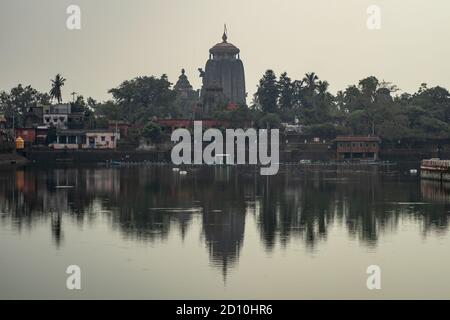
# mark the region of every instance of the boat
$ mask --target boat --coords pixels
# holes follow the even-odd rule
[[[437,158],[430,159],[425,159],[421,161],[420,174],[421,178],[442,181],[450,181],[450,160],[444,160]]]

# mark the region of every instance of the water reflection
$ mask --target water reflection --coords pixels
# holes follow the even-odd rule
[[[283,168],[277,176],[261,177],[258,169],[235,167],[189,169],[188,176],[181,176],[167,167],[101,168],[54,168],[26,167],[12,171],[2,171],[0,177],[0,208],[2,225],[10,225],[18,232],[25,228],[31,230],[36,223],[48,223],[56,249],[65,243],[63,217],[81,225],[86,221],[90,224],[99,223],[98,217],[106,218],[110,229],[133,241],[153,242],[166,240],[172,232],[181,235],[182,241],[194,223],[200,224],[201,238],[209,253],[211,264],[221,270],[225,278],[229,269],[236,265],[245,239],[246,222],[250,219],[256,221],[261,243],[267,251],[273,250],[277,244],[285,247],[293,238],[300,238],[308,249],[313,250],[318,242],[326,240],[331,228],[336,225],[343,227],[350,238],[357,239],[365,246],[375,247],[381,233],[396,233],[404,220],[417,222],[423,235],[446,233],[448,229],[450,186],[401,175],[397,170],[382,171],[375,168],[355,170],[304,169],[291,167]]]

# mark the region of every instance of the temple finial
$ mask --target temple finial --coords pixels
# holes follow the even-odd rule
[[[224,25],[224,32],[222,37],[223,41],[223,42],[227,42],[227,28],[225,23]]]
[[[185,69],[183,68],[182,67],[181,72],[184,76],[185,72]]]

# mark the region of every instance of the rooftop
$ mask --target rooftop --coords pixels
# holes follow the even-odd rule
[[[240,50],[234,45],[230,43],[227,42],[228,37],[227,34],[226,25],[225,28],[222,38],[222,42],[217,44],[210,49],[210,53],[213,54],[230,54],[234,55],[239,54]]]
[[[381,140],[379,137],[375,136],[339,136],[335,138],[335,141],[342,142],[381,142]]]

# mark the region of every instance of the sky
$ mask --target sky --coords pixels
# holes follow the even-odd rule
[[[285,70],[291,78],[300,79],[307,72],[316,72],[321,80],[327,80],[333,93],[372,75],[395,84],[404,92],[414,92],[424,81],[430,86],[439,85],[450,89],[450,1],[442,0],[243,0],[0,0],[0,90],[9,90],[18,84],[31,85],[38,90],[48,92],[51,78],[60,73],[67,79],[62,98],[69,100],[74,91],[86,97],[90,96],[98,100],[106,100],[112,97],[107,91],[124,81],[138,76],[167,74],[171,82],[175,83],[183,67],[194,88],[200,88],[201,82],[197,69],[204,68],[210,47],[221,41],[224,22],[228,29],[228,41],[240,48],[245,70],[248,102],[254,93],[259,80],[266,69],[273,69],[278,76]],[[66,12],[68,5],[78,5],[81,10],[81,30],[69,30],[65,24],[69,16]],[[380,8],[381,29],[373,30],[368,28],[367,21],[370,17],[366,10],[373,4]]]

